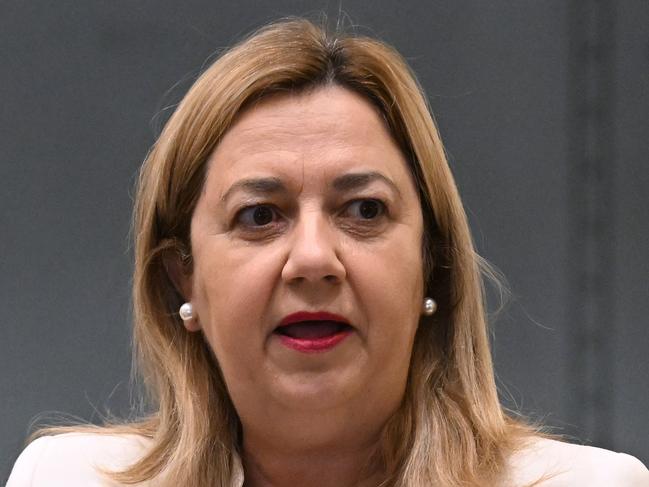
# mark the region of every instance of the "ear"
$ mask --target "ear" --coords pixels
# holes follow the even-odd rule
[[[182,258],[179,252],[173,250],[169,250],[163,254],[163,262],[167,275],[178,293],[185,302],[191,302],[192,298],[192,276],[190,266],[183,262]],[[201,330],[197,315],[194,318],[183,322],[186,329],[192,332]]]

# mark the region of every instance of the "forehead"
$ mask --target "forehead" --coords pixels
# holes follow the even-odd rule
[[[295,171],[316,171],[318,176],[348,170],[379,170],[395,180],[410,179],[406,162],[400,150],[393,141],[385,123],[374,106],[358,94],[338,86],[329,86],[305,93],[274,96],[257,103],[242,114],[233,126],[225,135],[210,158],[210,169],[208,173],[208,184],[226,185],[236,179],[250,173],[270,171],[284,173],[289,177],[295,176]]]

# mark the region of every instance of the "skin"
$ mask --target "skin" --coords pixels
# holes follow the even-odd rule
[[[405,160],[375,109],[360,96],[340,87],[332,86],[297,95],[282,95],[263,100],[240,116],[211,156],[205,186],[190,223],[194,273],[179,278],[183,295],[193,303],[197,318],[185,324],[190,331],[202,331],[215,354],[243,428],[243,457],[247,486],[330,485],[377,485],[385,475],[368,460],[375,451],[382,428],[401,403],[423,298],[422,249],[423,220],[415,186]],[[285,347],[273,331],[286,315],[301,311],[327,311],[346,317],[354,331],[333,349],[317,353],[304,353]],[[371,175],[352,179],[350,174]]]

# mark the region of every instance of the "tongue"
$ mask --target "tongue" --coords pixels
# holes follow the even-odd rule
[[[307,321],[284,326],[278,329],[278,332],[293,338],[302,339],[315,339],[327,337],[335,334],[341,330],[344,325],[340,323],[328,321]]]

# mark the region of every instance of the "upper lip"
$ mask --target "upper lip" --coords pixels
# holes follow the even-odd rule
[[[285,316],[280,322],[278,327],[285,326],[297,323],[312,321],[329,321],[341,323],[347,325],[351,323],[343,316],[325,311],[299,311]]]

